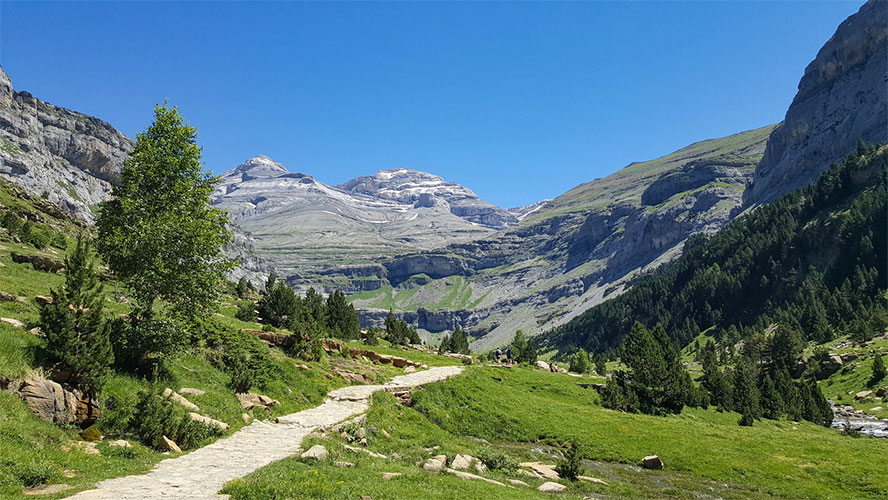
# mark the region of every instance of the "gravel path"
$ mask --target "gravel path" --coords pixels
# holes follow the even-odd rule
[[[228,481],[244,476],[270,463],[293,455],[300,447],[302,439],[321,426],[330,426],[369,409],[369,397],[374,391],[421,387],[462,373],[462,366],[439,367],[399,376],[383,385],[361,385],[344,387],[330,392],[324,403],[317,407],[280,417],[276,423],[256,421],[231,435],[187,454],[161,461],[147,474],[121,477],[99,482],[96,489],[85,491],[69,497],[78,500],[181,499],[219,499],[228,497],[217,493]]]

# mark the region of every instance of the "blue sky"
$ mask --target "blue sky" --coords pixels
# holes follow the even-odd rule
[[[781,121],[805,68],[841,22],[864,2],[615,2],[526,3],[90,2],[16,2],[0,1],[0,62],[15,86],[51,103],[100,117],[132,137],[150,123],[153,105],[169,98],[198,129],[207,167],[219,174],[260,153],[333,185],[386,168],[413,167],[467,185],[483,198],[507,208],[558,195],[576,185],[610,173],[631,162],[655,158],[702,139],[722,136]]]

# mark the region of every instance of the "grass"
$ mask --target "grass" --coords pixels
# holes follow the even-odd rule
[[[620,413],[599,408],[595,392],[579,389],[572,378],[545,374],[528,369],[500,370],[489,368],[476,368],[455,379],[433,385],[414,395],[415,407],[434,423],[454,434],[486,439],[557,445],[575,438],[584,446],[587,458],[602,462],[637,465],[644,455],[657,454],[665,461],[667,471],[681,474],[682,489],[697,489],[702,492],[712,482],[728,484],[730,489],[752,498],[882,498],[888,486],[882,459],[888,451],[886,441],[873,439],[854,439],[840,435],[837,431],[806,423],[762,420],[750,428],[737,426],[739,414],[687,408],[681,415],[662,417]]]

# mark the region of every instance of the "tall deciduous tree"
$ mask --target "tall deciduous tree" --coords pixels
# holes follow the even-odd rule
[[[227,218],[224,211],[211,207],[210,196],[217,180],[202,168],[200,148],[196,142],[197,130],[186,123],[177,108],[164,105],[155,107],[155,120],[145,131],[137,135],[137,142],[124,165],[119,182],[112,191],[112,199],[102,203],[97,220],[99,251],[111,270],[129,289],[136,302],[138,315],[152,316],[157,302],[167,303],[173,316],[186,318],[205,316],[219,295],[225,272],[234,264],[222,256],[221,249],[231,238],[226,228]]]

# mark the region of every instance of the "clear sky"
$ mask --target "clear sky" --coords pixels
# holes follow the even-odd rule
[[[153,105],[168,97],[198,129],[207,167],[220,174],[252,156],[263,154],[332,185],[382,169],[405,167],[428,171],[468,186],[485,199],[507,208],[558,195],[576,185],[608,174],[629,163],[662,156],[698,140],[722,136],[781,121],[804,69],[841,22],[864,2],[622,2],[519,3],[95,2],[0,2],[0,64],[11,76],[14,87],[57,105],[98,116],[132,137],[150,123]]]

